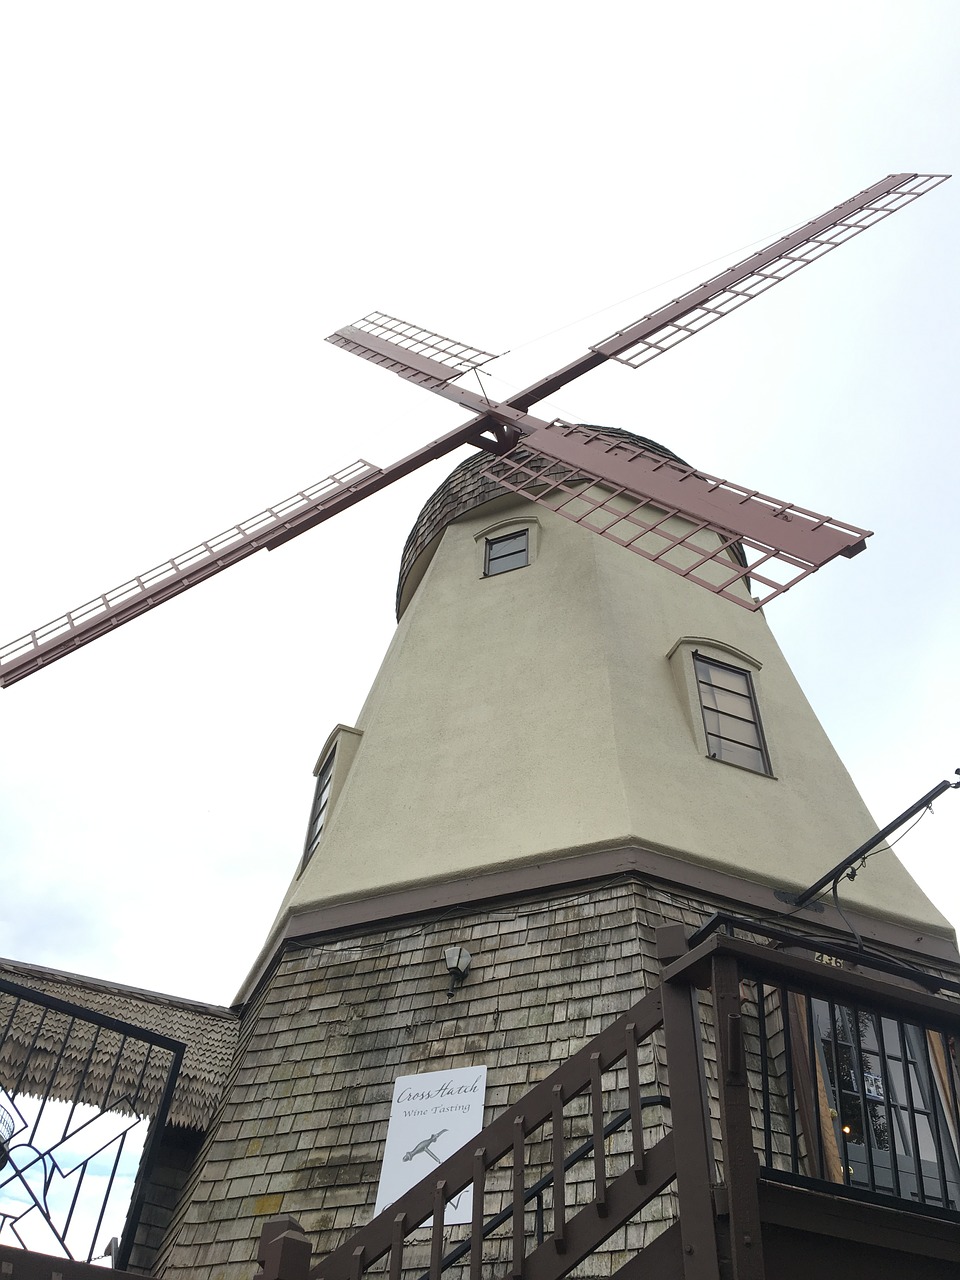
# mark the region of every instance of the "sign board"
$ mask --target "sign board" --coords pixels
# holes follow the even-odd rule
[[[865,1096],[868,1100],[881,1102],[885,1101],[883,1082],[882,1076],[878,1074],[864,1071],[863,1075]]]
[[[486,1075],[485,1065],[399,1077],[395,1082],[375,1211],[379,1214],[482,1130]],[[450,1224],[470,1223],[472,1211],[472,1188],[468,1187],[447,1204],[443,1221]]]

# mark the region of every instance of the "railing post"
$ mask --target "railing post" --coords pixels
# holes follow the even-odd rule
[[[262,1271],[256,1275],[256,1280],[307,1280],[311,1258],[311,1244],[297,1220],[289,1216],[281,1216],[268,1219],[262,1229],[257,1259]]]
[[[735,957],[716,955],[712,964],[713,1003],[717,1039],[720,1116],[724,1179],[729,1210],[730,1252],[734,1280],[764,1280],[764,1269],[758,1191],[758,1163],[754,1147],[743,1039],[738,965]]]
[[[676,1159],[683,1274],[684,1280],[720,1280],[712,1188],[715,1172],[704,1086],[700,1032],[694,1004],[696,994],[685,974],[675,983],[662,984],[663,1023],[673,1126],[673,1140]],[[664,963],[676,958],[676,928],[668,926],[657,931],[658,957]]]
[[[524,1230],[524,1172],[525,1162],[524,1139],[524,1118],[519,1114],[513,1121],[513,1172],[512,1195],[512,1258],[511,1272],[512,1280],[522,1280],[524,1268],[525,1247]]]

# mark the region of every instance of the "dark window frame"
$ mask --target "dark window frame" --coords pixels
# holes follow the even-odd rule
[[[336,754],[335,745],[323,762],[318,771],[301,864],[301,872],[309,861],[316,849],[325,828],[331,793]]]
[[[498,537],[486,537],[484,552],[484,577],[494,576],[530,566],[530,528],[517,529]],[[521,556],[523,562],[515,563],[505,563]],[[523,543],[515,549],[508,549],[506,544],[516,544]]]
[[[759,710],[752,673],[747,669],[734,666],[693,650],[694,673],[706,742],[708,757],[765,776],[774,776]],[[710,668],[719,673],[729,673],[737,680],[726,683],[709,678]],[[747,762],[752,753],[755,763]],[[712,695],[704,693],[707,689],[714,691]]]
[[[805,1152],[801,1150],[795,1126],[792,1133],[791,1173],[775,1164],[768,1119],[765,1173],[776,1170],[775,1176],[845,1185],[855,1193],[923,1204],[927,1210],[956,1212],[960,1199],[960,1159],[955,1120],[957,1104],[957,1065],[945,1031],[881,1005],[867,1006],[809,988],[805,991],[773,988],[781,1004],[788,997],[790,1033],[784,1044],[787,1093],[796,1099]]]

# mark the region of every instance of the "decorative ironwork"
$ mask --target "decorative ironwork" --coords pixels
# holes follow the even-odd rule
[[[15,1124],[13,1116],[4,1108],[0,1106],[0,1171],[7,1164],[9,1153],[9,1143]]]
[[[0,1243],[16,1243],[21,1247],[88,1262],[106,1247],[100,1233],[115,1234],[112,1219],[127,1209],[130,1192],[121,1163],[125,1153],[135,1151],[138,1139],[146,1138],[140,1169],[148,1168],[167,1115],[184,1050],[180,1042],[5,981],[0,982],[0,1143],[7,1157],[0,1171]],[[119,1266],[125,1266],[131,1242],[129,1230],[118,1253]],[[139,1207],[137,1189],[127,1217],[129,1229],[135,1225]]]

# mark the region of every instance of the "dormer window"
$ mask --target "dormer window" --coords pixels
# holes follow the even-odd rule
[[[362,731],[339,723],[331,733],[324,744],[313,771],[316,780],[306,839],[298,873],[302,874],[318,845],[333,810],[345,785],[362,737]]]
[[[485,539],[484,576],[491,576],[529,565],[529,530],[525,528],[501,537]]]
[[[336,753],[335,747],[325,759],[317,775],[317,779],[302,862],[304,866],[312,855],[320,839],[324,828],[330,797]]]
[[[694,652],[693,659],[709,757],[771,776],[772,771],[763,735],[751,673]]]

